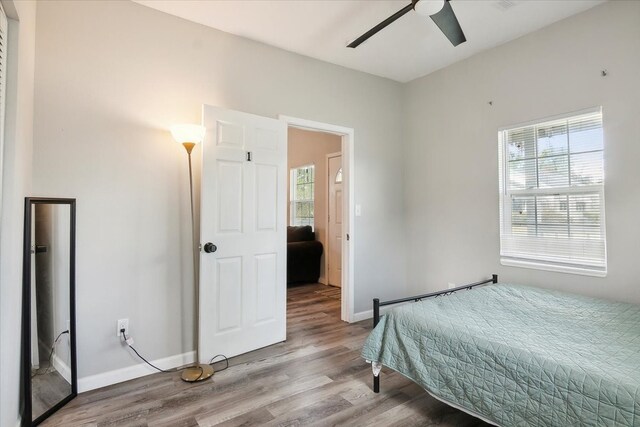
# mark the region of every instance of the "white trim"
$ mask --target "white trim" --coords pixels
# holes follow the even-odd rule
[[[505,266],[518,267],[541,270],[547,271],[581,275],[597,277],[607,277],[607,270],[602,270],[577,267],[540,262],[536,262],[507,258],[501,258],[500,263]]]
[[[1,3],[0,4],[0,31],[4,36],[4,50],[0,56],[5,61],[1,61],[0,66],[2,67],[0,73],[0,218],[2,217],[3,195],[2,186],[3,188],[3,173],[4,157],[5,135],[5,122],[7,106],[7,80],[8,68],[7,68],[9,44],[7,42],[9,29],[8,18]]]
[[[343,190],[346,202],[343,206],[343,229],[342,274],[341,319],[350,323],[354,322],[354,295],[355,277],[354,273],[355,247],[353,243],[355,236],[354,192],[355,172],[355,148],[354,129],[352,128],[282,115],[277,117],[286,123],[288,127],[292,127],[301,129],[335,134],[342,137],[343,175]],[[348,233],[349,240],[345,239]]]
[[[534,125],[538,124],[542,124],[558,120],[566,119],[571,117],[602,112],[602,106],[595,106],[597,107],[592,107],[581,110],[571,112],[567,112],[541,118],[518,123],[498,128],[498,132],[502,132],[506,130],[511,130]]]
[[[373,310],[367,310],[361,312],[355,313],[352,317],[352,322],[357,322],[373,318]]]
[[[53,366],[58,373],[69,383],[71,383],[71,374],[70,367],[59,357],[54,353],[52,362]]]
[[[373,310],[371,309],[355,313],[353,316],[353,322],[357,322],[373,318]],[[412,301],[405,302],[396,304],[389,306],[380,307],[380,315],[382,315],[393,308],[412,303],[414,302]]]
[[[278,119],[286,122],[288,126],[300,129],[314,131],[321,131],[326,133],[330,133],[341,136],[353,134],[353,128],[352,128],[315,121],[299,118],[283,115],[278,115]]]
[[[577,194],[603,193],[603,185],[590,185],[588,186],[569,186],[546,188],[538,188],[514,190],[510,190],[505,194],[508,196],[535,196],[554,195]]]
[[[143,362],[135,365],[102,373],[81,378],[78,379],[78,392],[80,393],[122,382],[152,374],[158,372]],[[195,351],[188,352],[151,361],[155,365],[162,369],[169,369],[193,363],[195,358]]]

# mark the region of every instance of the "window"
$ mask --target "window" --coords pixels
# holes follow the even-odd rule
[[[601,276],[606,275],[606,256],[604,207],[603,133],[601,108],[557,118],[499,130],[501,253],[502,264]]]
[[[313,165],[296,168],[291,170],[290,211],[290,225],[296,226],[305,225],[309,225],[314,226],[314,184],[315,174]]]
[[[336,174],[335,181],[336,184],[342,183],[343,179],[342,168],[340,168]]]

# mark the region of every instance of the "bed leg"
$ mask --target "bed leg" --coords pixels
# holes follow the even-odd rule
[[[380,302],[378,298],[373,298],[373,328],[375,328],[379,322],[380,318],[379,311],[380,306]],[[381,372],[379,370],[376,376],[375,370],[376,370],[372,363],[372,367],[374,371],[373,378],[373,389],[374,393],[379,393],[380,387],[380,379],[379,377]]]
[[[373,301],[373,328],[375,328],[379,322],[380,316],[379,317],[379,312],[380,302],[378,298],[374,298]]]
[[[382,364],[379,362],[371,362],[371,365],[373,377],[373,390],[375,393],[379,393],[380,387],[380,376],[382,369]]]

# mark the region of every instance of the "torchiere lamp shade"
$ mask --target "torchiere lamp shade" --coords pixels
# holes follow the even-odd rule
[[[206,130],[204,126],[192,124],[179,124],[171,127],[171,133],[176,142],[183,144],[183,145],[189,154],[195,145],[203,141]]]

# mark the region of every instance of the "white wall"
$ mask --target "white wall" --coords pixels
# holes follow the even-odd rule
[[[320,279],[321,283],[327,284],[325,255],[327,250],[327,214],[328,210],[327,201],[328,183],[327,154],[341,152],[342,146],[342,137],[337,135],[294,128],[288,128],[288,165],[289,171],[294,168],[315,164],[314,203],[314,230],[316,234],[316,239],[322,243],[324,250],[321,258]],[[290,225],[290,208],[287,212],[287,220]],[[288,188],[288,200],[290,200],[290,188]]]
[[[408,242],[408,281],[417,290],[443,288],[448,282],[463,283],[497,272],[502,280],[525,283],[621,300],[640,302],[640,222],[640,167],[640,2],[609,2],[514,41],[482,53],[410,83],[404,86],[406,151],[405,201]],[[608,259],[608,277],[597,278],[501,266],[499,262],[499,227],[497,129],[502,126],[573,111],[603,105],[605,145],[605,192]],[[603,78],[600,74],[606,68],[610,74]]]
[[[3,1],[2,4],[9,18],[8,50],[7,103],[4,155],[2,169],[3,176],[2,201],[2,215],[0,223],[0,382],[0,426],[15,426],[19,415],[20,342],[21,338],[21,310],[23,227],[23,213],[24,197],[31,194],[31,171],[33,128],[33,100],[36,3],[29,1],[11,2]]]
[[[184,149],[173,142],[167,128],[177,122],[199,122],[203,103],[274,117],[281,114],[355,128],[355,197],[363,212],[353,230],[355,249],[355,311],[368,310],[373,296],[390,297],[405,294],[404,236],[402,219],[401,91],[398,83],[317,61],[191,23],[130,2],[102,1],[38,2],[34,168],[34,192],[41,195],[77,197],[77,227],[78,365],[80,378],[139,363],[120,344],[115,335],[116,319],[130,317],[130,328],[139,349],[151,360],[192,350],[192,303],[187,170]]]

